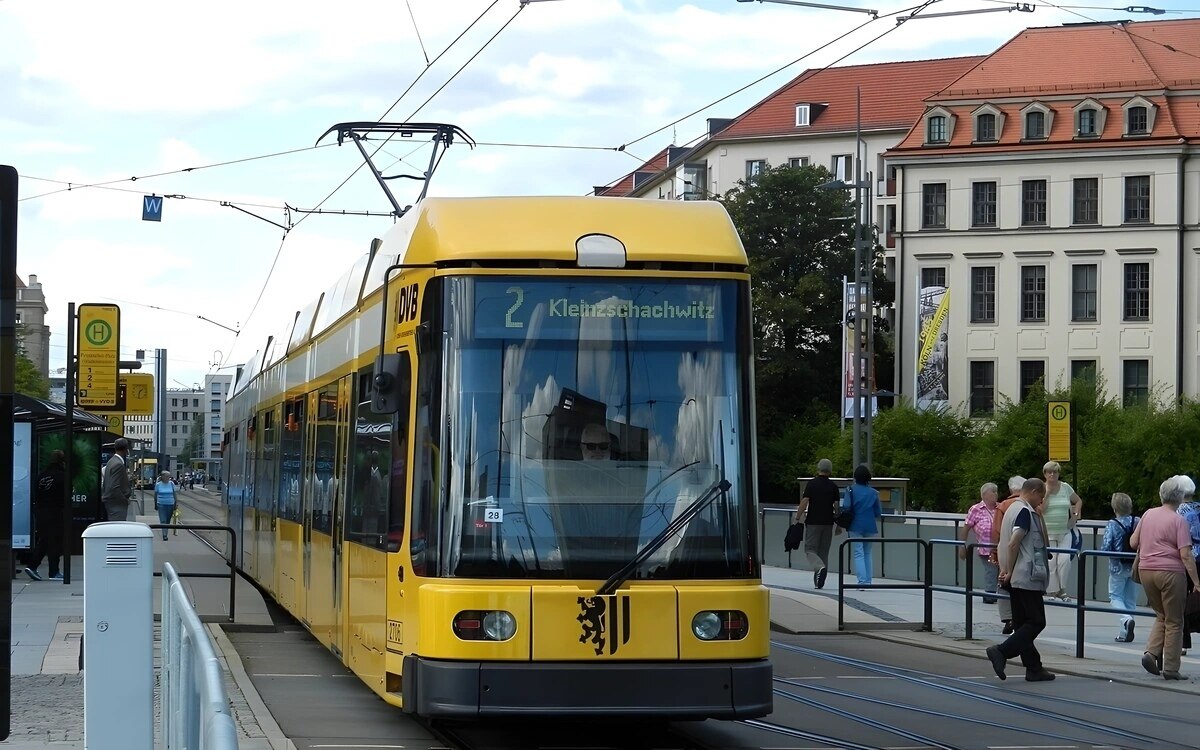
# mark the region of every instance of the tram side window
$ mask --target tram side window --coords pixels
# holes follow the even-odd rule
[[[423,576],[438,574],[439,545],[437,523],[440,498],[439,455],[441,405],[438,391],[441,375],[441,355],[431,346],[422,352],[417,364],[416,407],[413,433],[410,447],[413,458],[412,499],[410,541],[411,563],[414,574]],[[427,331],[441,331],[440,311],[441,287],[432,282],[426,289],[423,305],[421,328]]]
[[[259,461],[257,467],[257,475],[255,501],[255,507],[261,512],[271,514],[274,504],[271,495],[271,489],[274,485],[278,434],[274,411],[265,411],[260,413],[259,423],[262,427],[259,436]]]
[[[305,400],[301,398],[285,403],[282,428],[279,495],[280,517],[288,521],[301,522],[301,498]]]
[[[355,399],[355,423],[351,464],[351,489],[348,505],[346,539],[381,550],[397,551],[401,537],[399,532],[391,533],[389,525],[389,498],[400,495],[399,505],[403,510],[405,489],[404,480],[405,461],[402,453],[394,450],[397,426],[401,432],[407,428],[409,395],[406,381],[402,381],[402,410],[396,415],[374,413],[371,408],[373,385],[373,366],[366,366],[356,376]],[[401,531],[405,525],[402,512],[397,522]],[[406,353],[402,367],[406,373],[409,366]]]
[[[333,500],[336,490],[335,462],[337,453],[337,424],[339,409],[338,383],[334,382],[323,387],[318,393],[318,405],[316,418],[315,471],[311,510],[312,517],[311,524],[313,530],[325,533],[332,533],[332,520]]]

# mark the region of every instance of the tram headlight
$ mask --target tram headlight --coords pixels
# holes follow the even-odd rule
[[[721,631],[721,619],[717,613],[712,611],[703,611],[694,616],[692,622],[692,630],[695,636],[701,640],[710,641],[718,637]]]
[[[487,613],[483,619],[483,630],[486,638],[490,640],[505,641],[513,637],[516,630],[516,621],[514,616],[506,611],[493,611]]]

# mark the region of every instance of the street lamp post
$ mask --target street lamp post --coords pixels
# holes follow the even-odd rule
[[[864,442],[867,467],[871,465],[873,416],[870,401],[865,406],[867,413],[863,416],[864,396],[872,396],[870,384],[864,381],[871,371],[870,363],[874,362],[873,323],[873,281],[874,259],[871,213],[872,199],[872,174],[867,172],[864,179],[862,165],[864,150],[861,135],[861,92],[859,92],[859,106],[856,122],[855,180],[851,182],[836,178],[817,187],[822,190],[854,190],[855,223],[853,272],[854,332],[852,363],[853,390],[852,435],[853,464],[855,468],[862,462]],[[866,351],[864,359],[864,339]]]

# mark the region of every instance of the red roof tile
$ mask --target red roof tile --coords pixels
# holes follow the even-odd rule
[[[861,86],[862,126],[864,130],[908,127],[923,111],[921,101],[984,59],[980,56],[882,63],[807,70],[737,118],[732,124],[715,136],[714,141],[771,136],[793,136],[805,134],[854,131],[856,122],[856,89]],[[802,103],[827,106],[814,114],[808,127],[795,126],[795,106]]]

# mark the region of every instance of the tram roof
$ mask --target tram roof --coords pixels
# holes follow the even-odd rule
[[[577,240],[588,234],[608,234],[625,245],[627,262],[667,262],[748,265],[745,251],[725,208],[715,201],[665,201],[623,198],[554,196],[542,197],[425,198],[384,240],[384,251],[402,255],[404,264],[467,261],[575,261]]]

